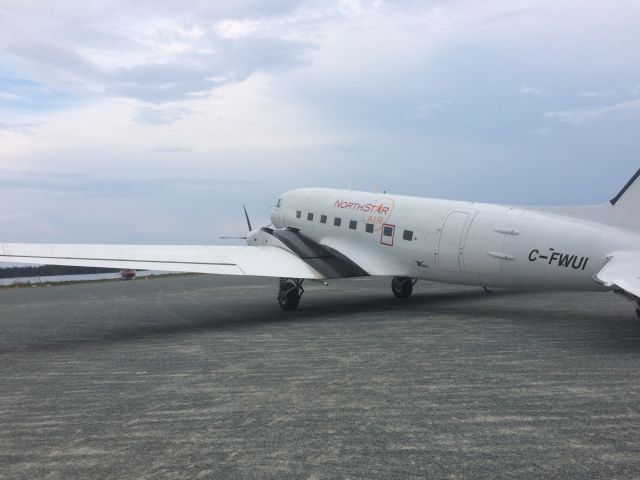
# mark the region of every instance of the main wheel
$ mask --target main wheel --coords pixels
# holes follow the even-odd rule
[[[281,309],[287,311],[291,311],[297,309],[301,297],[300,290],[300,286],[295,282],[291,280],[287,280],[281,282],[279,294],[277,299]]]
[[[411,296],[413,288],[414,283],[412,279],[408,277],[393,277],[392,282],[392,291],[395,297],[400,298],[407,298]]]

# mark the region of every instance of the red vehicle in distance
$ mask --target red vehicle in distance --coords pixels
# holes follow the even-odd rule
[[[135,278],[136,276],[136,270],[134,269],[124,269],[120,270],[120,275],[121,279],[126,280],[131,280]]]

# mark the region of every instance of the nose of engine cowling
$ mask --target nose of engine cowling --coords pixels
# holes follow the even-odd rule
[[[284,221],[283,214],[282,201],[283,200],[279,199],[276,206],[271,208],[271,221],[274,227],[279,228],[284,228]]]

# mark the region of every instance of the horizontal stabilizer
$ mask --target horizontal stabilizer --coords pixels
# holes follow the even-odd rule
[[[640,299],[640,251],[631,251],[629,252],[617,252],[612,254],[607,264],[595,275],[595,280],[607,287],[625,292],[628,295]]]

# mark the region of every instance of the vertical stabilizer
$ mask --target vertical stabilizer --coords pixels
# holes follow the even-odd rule
[[[609,223],[631,230],[640,231],[640,170],[638,170],[622,189],[610,202],[612,206]]]

